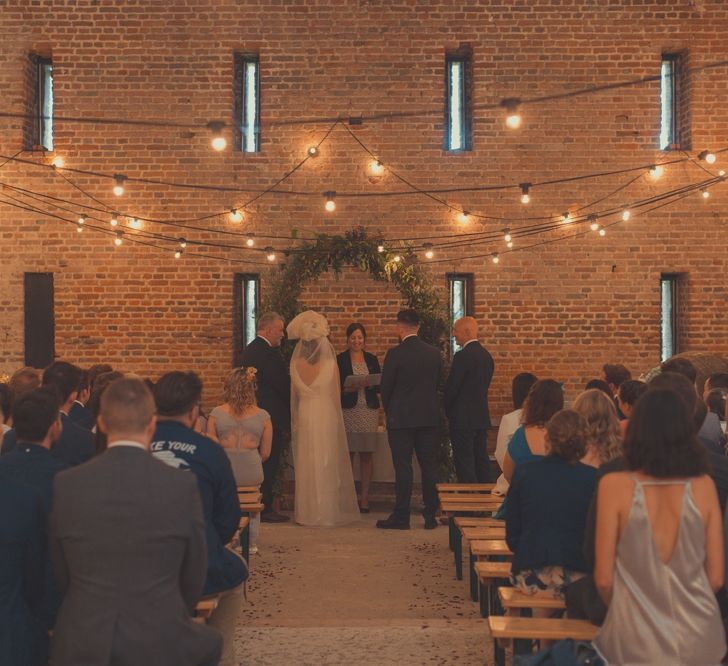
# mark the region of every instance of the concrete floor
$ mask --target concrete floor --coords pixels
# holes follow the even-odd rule
[[[371,513],[357,523],[343,528],[308,528],[290,524],[262,526],[258,555],[251,556],[251,578],[248,585],[248,601],[241,614],[236,637],[241,664],[258,665],[310,664],[316,666],[374,664],[436,664],[480,665],[492,663],[492,646],[485,621],[479,617],[477,605],[468,599],[467,581],[456,581],[446,526],[425,532],[421,517],[413,517],[410,531],[385,531],[374,529],[375,520],[386,515]]]

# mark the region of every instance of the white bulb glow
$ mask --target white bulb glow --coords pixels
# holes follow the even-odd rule
[[[113,213],[110,221],[110,225],[115,228],[118,224],[118,213]]]
[[[334,201],[335,200],[330,199],[326,201],[325,206],[325,210],[328,212],[332,212],[336,209],[336,205]]]
[[[500,260],[498,254],[494,254],[492,257],[492,261],[494,264],[498,264]]]
[[[318,148],[315,146],[310,146],[307,150],[307,152],[308,156],[313,157],[317,156],[319,152]]]
[[[118,247],[122,245],[122,234],[119,232],[114,240],[114,244]]]
[[[458,221],[462,224],[467,224],[470,220],[470,216],[468,212],[467,211],[463,211],[458,214]]]
[[[432,259],[434,256],[434,251],[431,243],[427,243],[424,245],[425,253],[425,257],[428,259]]]
[[[710,196],[710,194],[709,190],[705,189],[701,192],[703,198],[707,200]]]
[[[252,237],[248,237],[245,242],[246,242],[247,247],[253,247],[255,244],[254,238],[251,236]]]
[[[379,244],[377,247],[377,252],[379,253],[383,253],[385,250],[385,248],[383,244]]]
[[[113,190],[114,195],[118,197],[123,195],[124,191],[124,187],[121,185],[118,184],[114,185]]]
[[[182,255],[182,251],[181,250],[177,250],[174,255],[175,259],[180,259]]]
[[[380,161],[374,160],[369,165],[372,175],[377,176],[381,176],[384,170],[384,167]]]
[[[627,221],[629,220],[631,216],[631,212],[629,209],[625,209],[622,213],[622,217],[621,215],[623,221]]]
[[[79,223],[77,226],[77,232],[79,233],[83,232],[83,226]]]
[[[655,180],[659,179],[662,176],[663,172],[663,167],[659,165],[654,165],[656,166],[651,167],[649,171],[651,177]]]
[[[274,262],[276,258],[276,255],[272,247],[268,247],[267,249],[266,247],[266,257],[269,262]]]
[[[224,136],[215,136],[211,142],[212,148],[217,151],[222,151],[226,148],[227,142]]]
[[[525,193],[521,195],[521,203],[526,204],[528,204],[530,201],[530,195],[526,193]]]
[[[507,244],[508,243],[512,241],[512,237],[510,233],[507,230],[504,235],[504,240]]]
[[[510,241],[506,243],[506,244],[509,249],[513,248],[513,241]]]
[[[518,129],[521,125],[521,118],[520,114],[516,112],[512,112],[507,115],[506,120],[506,124],[509,128],[514,129]]]
[[[716,155],[709,151],[705,157],[705,161],[709,164],[713,165],[716,161]]]
[[[230,218],[232,222],[238,223],[242,221],[243,217],[243,216],[240,211],[236,209],[232,209],[230,213]]]
[[[401,257],[400,255],[396,255],[393,257],[393,261],[396,263],[400,263],[402,258]]]
[[[604,228],[600,228],[602,229],[599,229],[599,234],[602,238],[603,237],[606,235],[606,230]]]
[[[62,168],[64,165],[64,161],[62,157],[60,156],[56,156],[52,159],[51,164],[52,166],[58,168]]]
[[[134,218],[130,221],[130,225],[129,225],[132,229],[139,230],[143,227],[142,223],[138,218]]]

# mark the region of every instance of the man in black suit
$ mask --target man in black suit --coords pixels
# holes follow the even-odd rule
[[[52,663],[56,666],[99,664],[174,666],[211,666],[219,661],[223,640],[215,628],[193,622],[190,615],[201,595],[207,571],[205,529],[202,506],[195,476],[163,464],[148,452],[156,424],[154,401],[148,388],[140,379],[122,378],[111,383],[102,395],[99,427],[108,437],[108,449],[87,463],[61,473],[55,479],[51,525],[51,549],[56,576],[65,594],[52,639]]]
[[[442,361],[440,353],[436,348],[422,341],[418,336],[420,318],[416,311],[410,309],[400,311],[397,316],[397,332],[401,343],[388,351],[384,361],[381,384],[381,395],[387,418],[387,430],[395,473],[396,504],[393,513],[386,519],[377,521],[377,527],[384,529],[409,529],[413,474],[412,465],[412,452],[416,453],[421,470],[425,525],[425,529],[434,529],[437,525],[435,518],[437,506],[435,447],[439,436],[440,414],[437,393],[437,387],[442,374]]]
[[[95,417],[93,413],[87,406],[90,396],[89,373],[86,371],[82,371],[77,396],[72,405],[68,415],[71,421],[80,426],[88,430],[92,430],[95,424]]]
[[[488,391],[494,371],[494,364],[491,354],[479,343],[477,322],[473,317],[467,316],[455,321],[453,333],[457,343],[461,348],[454,356],[445,389],[445,407],[448,421],[456,471],[459,483],[490,483],[490,467],[487,449],[487,433],[491,425],[488,404]]]
[[[56,361],[43,372],[42,385],[46,387],[51,387],[57,391],[59,397],[62,429],[61,435],[51,448],[51,453],[58,458],[72,466],[82,463],[90,459],[95,453],[95,441],[91,432],[75,424],[69,419],[68,414],[78,394],[78,388],[81,376],[81,369],[67,362]],[[10,430],[5,435],[0,453],[5,454],[15,449],[17,444],[17,435],[15,430]]]
[[[276,312],[267,312],[260,317],[257,328],[257,336],[244,350],[241,364],[245,367],[256,367],[257,388],[256,395],[259,406],[270,414],[273,428],[273,437],[270,457],[263,463],[264,479],[261,489],[265,508],[261,515],[261,522],[288,522],[289,517],[273,511],[274,485],[276,480],[284,437],[284,433],[290,432],[291,423],[290,408],[290,375],[280,350],[281,341],[284,335],[284,319]]]

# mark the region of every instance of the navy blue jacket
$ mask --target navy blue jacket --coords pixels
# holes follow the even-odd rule
[[[350,352],[347,350],[337,355],[337,362],[340,376],[341,394],[341,404],[343,409],[356,407],[358,396],[358,392],[343,392],[344,387],[344,383],[347,377],[354,374]],[[365,387],[365,395],[367,406],[373,409],[379,409],[379,386]],[[380,365],[376,356],[368,352],[364,352],[364,357],[369,374],[377,374],[381,373]]]
[[[561,566],[575,571],[588,572],[590,568],[584,557],[583,546],[587,514],[596,485],[597,469],[580,463],[571,464],[556,456],[547,456],[538,460],[518,465],[512,478],[506,502],[506,542],[513,552],[512,573],[517,573],[525,569],[538,569],[548,566]]]
[[[228,457],[222,447],[208,438],[175,421],[159,421],[151,445],[151,452],[160,460],[179,469],[192,472],[196,475],[205,518],[208,562],[207,574],[203,595],[216,594],[236,587],[248,578],[248,571],[244,561],[225,546],[231,539],[238,527],[241,516],[236,484]]]
[[[491,428],[488,400],[488,392],[494,372],[494,363],[492,355],[476,340],[468,344],[454,355],[444,393],[445,407],[451,429],[479,430]]]
[[[88,407],[77,401],[75,401],[72,406],[69,412],[69,417],[71,421],[88,430],[92,430],[96,422],[96,419],[93,412]]]
[[[63,428],[61,436],[51,447],[51,454],[73,467],[89,460],[95,455],[96,449],[94,437],[90,431],[77,425],[66,414],[61,414],[61,420]],[[0,453],[4,455],[14,450],[17,444],[15,429],[10,429],[4,436]]]
[[[45,666],[48,661],[48,635],[39,618],[39,612],[44,590],[44,573],[47,567],[48,549],[46,538],[46,514],[39,493],[28,485],[5,479],[0,484],[0,527],[0,619],[0,663],[4,666]]]

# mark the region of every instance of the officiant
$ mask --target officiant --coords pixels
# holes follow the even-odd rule
[[[341,387],[341,402],[349,450],[353,467],[354,457],[358,452],[360,460],[360,496],[359,505],[361,513],[369,513],[369,491],[373,473],[373,453],[376,449],[380,417],[380,404],[378,380],[367,376],[380,375],[381,369],[377,357],[364,349],[366,342],[366,330],[361,323],[351,323],[346,331],[348,349],[337,355]]]

